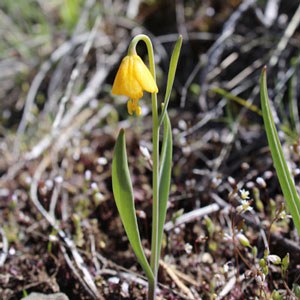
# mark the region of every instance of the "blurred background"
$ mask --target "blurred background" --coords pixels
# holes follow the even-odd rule
[[[0,0],[0,299],[20,299],[36,292],[47,294],[60,292],[70,299],[146,299],[146,281],[129,245],[116,209],[111,189],[111,162],[114,143],[120,127],[126,128],[127,147],[140,229],[144,247],[148,250],[151,238],[151,163],[148,155],[151,151],[151,112],[150,97],[146,93],[141,101],[143,113],[139,118],[128,116],[125,97],[111,95],[111,87],[121,59],[125,56],[132,36],[142,33],[149,35],[154,45],[159,91],[158,100],[163,101],[171,52],[179,34],[183,35],[183,44],[169,110],[174,138],[172,182],[159,277],[161,299],[291,299],[295,299],[300,283],[300,254],[299,239],[289,218],[277,218],[285,207],[268,148],[260,110],[259,79],[263,65],[267,66],[269,90],[273,112],[288,163],[298,184],[299,180],[299,86],[300,4],[298,0],[209,0],[195,1],[173,0],[48,0]],[[270,266],[270,275],[260,282],[258,260],[267,248],[281,258],[290,253],[291,262],[288,275],[283,277],[279,267]],[[234,209],[240,204],[240,189],[248,190],[254,211],[241,217]],[[234,231],[243,232],[258,253],[234,241]],[[140,42],[138,52],[147,64],[146,47]],[[278,291],[280,298],[274,298],[274,291]]]

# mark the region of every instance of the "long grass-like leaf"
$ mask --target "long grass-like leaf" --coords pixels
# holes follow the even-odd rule
[[[300,200],[293,180],[284,157],[282,149],[278,135],[276,129],[270,107],[267,89],[266,72],[266,68],[264,68],[260,80],[260,87],[261,101],[263,117],[269,145],[271,152],[274,164],[277,174],[279,181],[281,187],[290,213],[291,213],[294,223],[300,236]]]
[[[163,109],[159,119],[159,127],[163,123],[165,114],[167,110],[170,97],[174,81],[179,57],[182,44],[182,36],[180,35],[174,47],[174,49],[171,57],[168,75],[167,85],[166,90]]]
[[[161,153],[161,164],[159,182],[159,221],[158,240],[158,244],[159,254],[161,248],[163,232],[163,229],[165,221],[167,208],[167,204],[169,196],[170,184],[171,177],[172,155],[172,135],[171,126],[168,114],[166,112],[164,120],[164,131],[162,148]],[[159,255],[157,259],[159,260]]]
[[[112,167],[112,183],[115,200],[121,219],[130,243],[137,257],[139,262],[144,270],[149,280],[153,280],[153,274],[143,250],[140,237],[136,216],[136,209],[135,211],[133,192],[128,166],[126,148],[125,134],[124,129],[121,129],[115,146]]]

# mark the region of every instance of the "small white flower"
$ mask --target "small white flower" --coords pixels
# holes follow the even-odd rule
[[[279,217],[278,215],[279,219],[284,220],[285,219],[287,215],[285,210],[284,209],[281,213],[280,211]]]
[[[244,200],[246,200],[250,198],[249,195],[250,194],[249,191],[245,190],[246,189],[241,189],[240,192],[240,197]]]
[[[279,214],[279,218],[282,220],[289,218],[291,218],[291,215],[287,214],[285,210],[284,210]]]
[[[236,209],[239,214],[241,214],[247,211],[249,211],[253,210],[253,207],[249,204],[251,204],[251,202],[246,200],[242,200],[240,201],[241,205],[239,205]]]
[[[191,245],[188,243],[186,243],[185,246],[185,251],[188,255],[189,254],[191,253],[193,248],[192,245]]]

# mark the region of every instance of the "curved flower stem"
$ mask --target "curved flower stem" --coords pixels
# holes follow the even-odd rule
[[[152,271],[153,271],[154,279],[148,278],[149,282],[148,296],[148,300],[155,300],[156,298],[157,275],[158,267],[158,256],[160,252],[158,241],[159,219],[159,121],[158,116],[157,97],[157,93],[152,93],[151,97],[152,99],[152,117],[153,127],[152,131],[153,147],[152,157],[153,163],[153,190],[152,223],[152,230],[151,253],[151,259],[150,263]],[[150,39],[147,35],[140,34],[133,38],[131,42],[128,50],[128,54],[135,54],[136,52],[135,48],[137,44],[140,40],[144,41],[147,47],[148,54],[149,58],[149,63],[150,71],[155,81],[156,81],[155,67],[154,54],[152,44]]]

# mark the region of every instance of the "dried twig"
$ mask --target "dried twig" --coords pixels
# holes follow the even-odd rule
[[[96,0],[86,0],[84,5],[80,13],[76,26],[72,35],[74,37],[75,37],[79,34],[84,31],[87,26],[89,15],[90,12],[93,8],[95,4]]]
[[[147,281],[145,277],[139,274],[133,272],[123,267],[118,265],[115,263],[111,261],[108,262],[114,269],[106,268],[101,269],[100,274],[103,275],[119,276],[121,278],[142,286],[147,288],[148,284]],[[190,300],[192,300],[191,299],[182,293],[173,289],[172,289],[168,286],[158,283],[158,288],[157,292],[159,293],[161,287],[167,290],[178,297],[181,297],[177,299]],[[122,272],[114,270],[115,269],[117,269],[118,270],[122,270],[120,271]]]
[[[60,248],[69,267],[74,275],[78,280],[81,284],[83,286],[84,286],[86,291],[88,291],[89,295],[94,298],[97,297],[96,299],[105,299],[100,295],[95,295],[92,291],[91,293],[90,288],[85,281],[80,275],[77,270],[68,254],[67,253],[66,248],[62,245],[60,245]]]
[[[3,266],[6,260],[8,253],[8,241],[5,233],[3,229],[0,226],[0,234],[2,237],[2,250],[0,256],[0,267],[4,267]]]
[[[95,240],[95,236],[92,234],[89,235],[91,246],[91,252],[92,258],[96,271],[96,275],[98,275],[100,273],[101,267],[98,260],[96,250]]]
[[[53,218],[55,218],[55,211],[58,199],[61,189],[61,185],[59,183],[55,183],[55,187],[54,187],[50,202],[49,210],[49,214],[52,215]]]
[[[164,230],[167,231],[169,231],[176,227],[181,225],[187,223],[191,222],[198,218],[202,217],[217,211],[221,208],[220,207],[218,204],[214,203],[213,204],[194,210],[185,214],[184,214],[176,219],[175,222],[171,221],[167,222],[164,226]]]
[[[226,45],[225,41],[233,34],[237,24],[244,12],[248,10],[255,2],[255,0],[246,0],[242,2],[242,3],[236,11],[231,15],[229,19],[225,24],[223,28],[222,33],[209,50],[208,52],[207,65],[203,70],[201,74],[201,79],[200,84],[201,88],[201,93],[199,97],[199,104],[201,108],[205,111],[207,110],[206,99],[206,94],[208,89],[208,85],[206,82],[207,75],[218,63],[221,56]]]
[[[74,102],[74,105],[70,107],[70,108],[63,117],[60,123],[60,127],[58,130],[54,130],[43,138],[38,144],[33,147],[31,151],[30,151],[24,155],[25,160],[30,160],[38,158],[51,144],[53,140],[58,137],[61,133],[61,129],[67,127],[75,118],[82,108],[85,105],[96,96],[107,76],[110,70],[115,63],[119,60],[121,55],[126,49],[127,43],[121,43],[112,55],[108,58],[106,67],[104,67],[97,71],[93,77],[88,84],[85,90],[81,94],[77,96]]]
[[[176,3],[175,8],[176,6],[176,17],[178,32],[182,35],[183,39],[183,40],[187,41],[189,37],[187,27],[186,29],[185,14],[184,1],[182,0],[176,0],[175,3]]]
[[[180,279],[174,271],[173,268],[169,267],[164,261],[160,260],[159,262],[161,266],[165,269],[167,273],[170,277],[175,283],[182,292],[188,297],[192,300],[196,298],[194,296],[192,293],[189,289]]]
[[[53,130],[55,130],[59,126],[65,110],[65,107],[67,103],[70,99],[72,95],[73,89],[75,85],[77,79],[80,73],[80,70],[90,50],[96,36],[97,31],[100,23],[100,18],[99,16],[96,20],[93,28],[89,35],[89,37],[84,45],[82,53],[79,58],[76,66],[73,70],[71,74],[70,79],[66,88],[66,90],[65,94],[61,100],[59,106],[57,114],[55,119],[53,123]]]
[[[278,44],[270,60],[270,66],[274,66],[277,64],[279,57],[284,49],[285,49],[290,39],[299,25],[300,21],[300,5],[299,5],[293,17],[289,23],[284,33],[284,34]]]
[[[52,53],[49,59],[45,62],[41,66],[40,70],[34,78],[26,98],[25,105],[21,121],[20,121],[17,132],[14,144],[14,156],[17,157],[19,153],[19,147],[20,139],[24,132],[26,128],[29,119],[29,115],[31,110],[37,93],[39,88],[47,73],[55,63],[69,52],[77,45],[87,40],[89,35],[86,33],[75,37],[74,40],[71,40],[64,43]]]
[[[234,287],[236,283],[236,276],[232,276],[227,282],[223,288],[219,293],[216,299],[219,300],[223,299]]]
[[[128,4],[126,14],[128,18],[133,19],[138,15],[140,3],[141,3],[141,0],[130,0]]]

